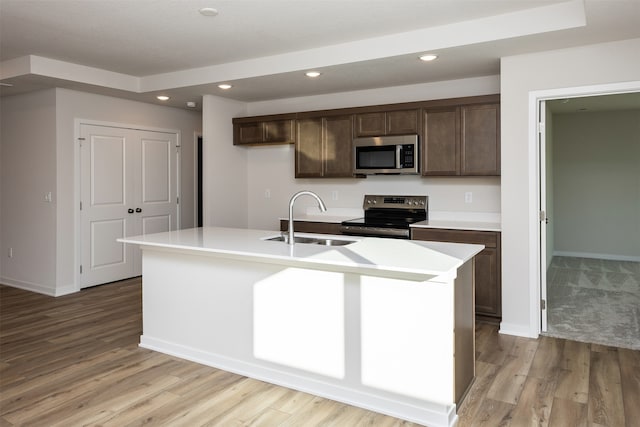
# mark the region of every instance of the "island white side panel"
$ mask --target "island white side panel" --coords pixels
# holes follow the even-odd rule
[[[210,255],[177,253],[145,247],[143,253],[143,332],[141,346],[233,372],[430,426],[454,426],[457,419],[453,402],[453,355],[452,324],[443,313],[452,313],[453,283],[417,282],[369,277],[351,273],[340,273],[298,269],[272,264],[232,260]],[[368,352],[399,345],[412,356],[402,362],[403,378],[413,371],[415,375],[407,385],[391,380],[393,374],[363,382],[363,361],[375,361],[372,368],[386,361]],[[390,319],[387,331],[374,339],[363,340],[362,331],[365,325],[374,336],[379,325],[372,319]],[[402,339],[388,328],[400,328],[403,322],[415,322],[411,327],[397,333],[406,335]],[[432,372],[451,373],[450,378],[433,381]],[[441,344],[443,328],[450,337],[447,345]],[[431,362],[435,348],[440,354],[441,361]],[[391,282],[399,292],[388,293]],[[376,342],[372,348],[362,343]],[[425,346],[425,342],[434,343],[433,347]],[[408,363],[417,363],[413,370]]]

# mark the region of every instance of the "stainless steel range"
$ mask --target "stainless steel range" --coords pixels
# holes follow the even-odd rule
[[[365,195],[363,204],[364,212],[364,217],[358,219],[341,222],[342,233],[348,235],[356,235],[378,237],[388,237],[408,239],[410,235],[410,224],[428,219],[428,196],[400,196],[378,195]]]

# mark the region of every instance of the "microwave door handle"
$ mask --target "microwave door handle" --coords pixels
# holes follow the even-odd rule
[[[401,164],[402,154],[402,145],[397,145],[396,148],[396,168],[402,168],[403,166],[402,162]]]

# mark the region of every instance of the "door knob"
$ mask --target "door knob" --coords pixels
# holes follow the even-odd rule
[[[134,213],[134,209],[130,208],[128,210],[129,215],[130,214]]]
[[[135,212],[139,213],[143,211],[142,210],[141,208],[136,208]]]

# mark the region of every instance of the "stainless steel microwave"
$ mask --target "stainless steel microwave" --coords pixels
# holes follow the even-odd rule
[[[418,135],[403,135],[401,136],[363,137],[354,139],[353,143],[354,155],[354,161],[353,174],[416,174],[420,173],[419,160],[419,150]]]

